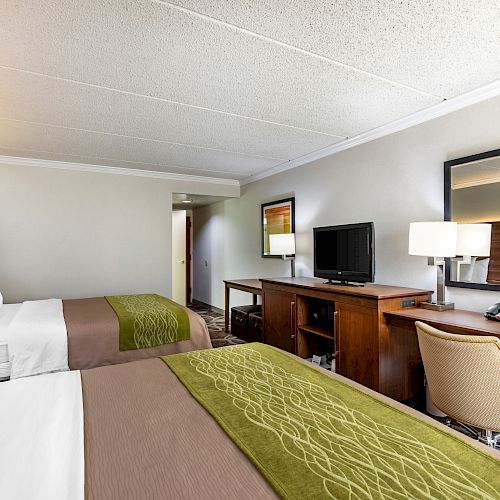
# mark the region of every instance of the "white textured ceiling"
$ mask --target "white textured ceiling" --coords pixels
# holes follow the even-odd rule
[[[243,179],[400,118],[500,78],[500,0],[442,1],[344,0],[337,1],[265,0],[247,2],[203,0],[146,1],[106,0],[41,0],[34,2],[2,0],[0,21],[0,154],[237,179]]]

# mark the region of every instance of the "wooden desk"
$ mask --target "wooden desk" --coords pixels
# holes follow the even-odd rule
[[[421,308],[414,308],[403,310],[385,312],[385,316],[393,322],[402,321],[413,325],[415,321],[420,321],[447,332],[452,333],[472,335],[492,335],[500,338],[500,322],[489,320],[484,317],[482,313],[460,310],[449,310],[440,312]]]
[[[488,320],[480,313],[461,310],[434,311],[417,307],[384,312],[387,321],[388,333],[388,344],[390,348],[390,356],[393,368],[393,373],[398,375],[401,379],[403,384],[403,392],[397,395],[396,399],[405,399],[409,394],[423,398],[424,388],[424,374],[416,330],[415,322],[420,321],[446,332],[467,335],[493,335],[500,338],[500,322]]]
[[[225,286],[225,332],[228,333],[229,331],[230,298],[230,290],[231,288],[253,294],[253,304],[256,305],[257,303],[257,296],[262,294],[262,282],[258,279],[242,279],[240,280],[224,280]]]

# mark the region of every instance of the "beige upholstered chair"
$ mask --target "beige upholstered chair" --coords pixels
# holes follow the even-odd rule
[[[418,339],[431,399],[435,406],[447,415],[458,421],[484,430],[481,435],[480,440],[494,447],[495,440],[492,433],[500,431],[500,341],[497,337],[487,336],[457,335],[441,331],[421,322],[416,322]]]

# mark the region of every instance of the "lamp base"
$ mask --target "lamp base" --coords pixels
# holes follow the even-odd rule
[[[453,310],[455,308],[455,304],[453,303],[442,303],[420,302],[419,307],[426,309],[437,311]]]

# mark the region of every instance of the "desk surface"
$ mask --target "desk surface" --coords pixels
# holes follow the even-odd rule
[[[256,294],[262,294],[262,282],[258,279],[241,279],[239,280],[224,280],[225,286],[232,288],[250,292]]]
[[[484,317],[482,313],[462,310],[449,310],[440,312],[422,308],[411,308],[396,311],[384,312],[385,316],[389,318],[410,320],[413,321],[421,321],[437,328],[445,330],[447,328],[457,328],[473,335],[483,334],[492,335],[500,338],[500,322],[489,320]]]

